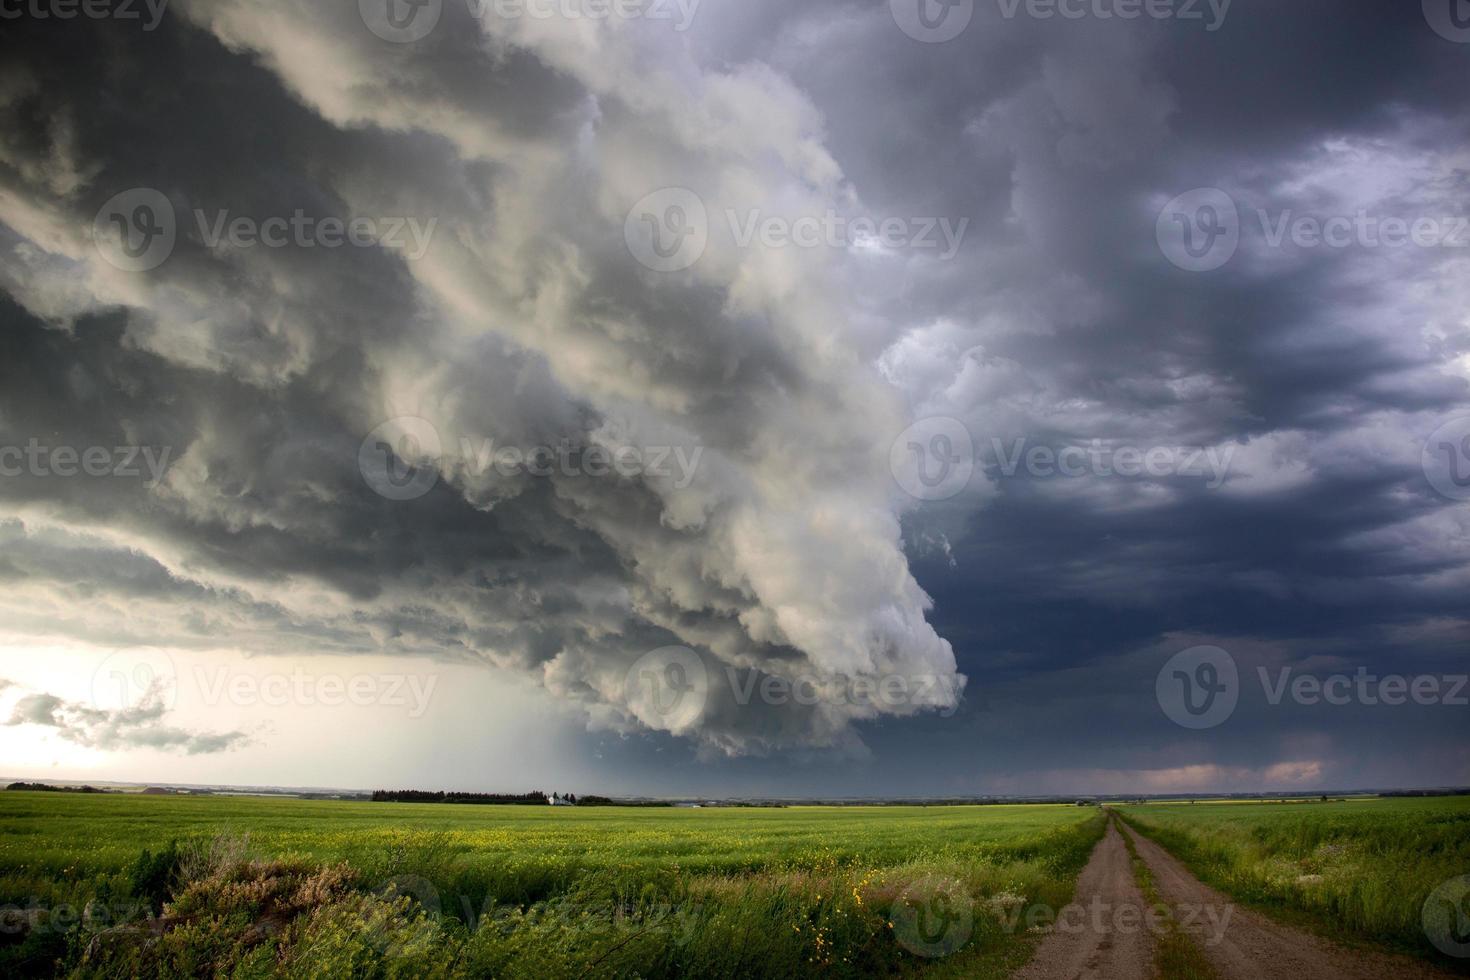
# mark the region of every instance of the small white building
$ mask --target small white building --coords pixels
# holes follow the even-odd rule
[[[546,798],[549,805],[554,806],[571,806],[576,805],[570,800],[562,797],[558,794],[554,793]]]

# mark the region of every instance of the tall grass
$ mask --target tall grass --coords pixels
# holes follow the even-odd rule
[[[1426,898],[1442,882],[1470,872],[1470,798],[1451,798],[1237,804],[1178,804],[1130,807],[1121,812],[1127,821],[1168,849],[1202,879],[1244,903],[1288,917],[1338,939],[1370,942],[1432,957],[1437,955],[1425,934],[1421,915]]]
[[[0,975],[132,976],[697,977],[772,975],[854,977],[928,972],[936,964],[895,930],[895,912],[917,882],[945,881],[971,914],[961,947],[948,961],[970,976],[1002,975],[1023,958],[1031,941],[986,912],[988,899],[999,894],[1060,907],[1102,830],[1098,812],[1059,807],[797,809],[774,811],[650,811],[374,805],[290,801],[123,798],[34,797],[0,794],[0,903],[30,908],[25,928],[0,936]],[[52,920],[58,904],[97,905],[100,896],[140,901],[146,912],[97,928]]]

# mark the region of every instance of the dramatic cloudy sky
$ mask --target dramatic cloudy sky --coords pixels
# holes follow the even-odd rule
[[[945,794],[1339,788],[1470,784],[1470,221],[1470,10],[1463,1],[1123,0],[658,0],[654,7],[586,0],[180,0],[92,5],[3,0],[0,66],[0,776],[668,794]],[[1412,696],[1375,681],[1400,674]]]

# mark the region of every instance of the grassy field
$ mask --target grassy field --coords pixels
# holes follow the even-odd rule
[[[1426,898],[1443,883],[1470,872],[1470,797],[1415,799],[1358,799],[1327,803],[1309,802],[1164,804],[1121,808],[1121,816],[1181,859],[1198,877],[1249,906],[1340,940],[1361,942],[1429,956],[1454,967],[1428,943],[1422,917]]]
[[[347,803],[252,798],[104,796],[0,792],[0,905],[12,907],[0,929],[0,974],[313,976],[611,976],[873,975],[1003,976],[1027,958],[1034,936],[1003,913],[1020,905],[1062,906],[1103,827],[1099,810],[1068,807],[843,808],[643,810]]]

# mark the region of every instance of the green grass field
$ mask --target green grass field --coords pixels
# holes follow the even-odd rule
[[[1470,872],[1470,797],[1409,799],[1353,799],[1330,803],[1308,802],[1162,804],[1125,807],[1119,812],[1133,825],[1178,857],[1201,879],[1251,907],[1342,941],[1365,943],[1440,959],[1426,937],[1422,914],[1426,899],[1439,885]]]
[[[167,976],[725,977],[759,975],[1005,977],[1028,959],[1036,938],[1014,910],[1063,906],[1104,825],[1100,810],[1067,806],[636,809],[377,804],[238,797],[171,797],[2,792],[0,801],[0,975]],[[1437,885],[1470,871],[1470,798],[1333,802],[1164,804],[1121,808],[1126,820],[1180,857],[1197,875],[1248,905],[1339,938],[1433,956],[1420,918],[1425,898]]]
[[[0,940],[0,974],[131,975],[512,976],[1005,975],[1026,959],[1035,936],[1003,924],[999,910],[1021,903],[1062,906],[1103,827],[1100,811],[1070,807],[827,808],[689,810],[506,807],[319,802],[257,798],[0,793],[0,905],[13,906]]]

